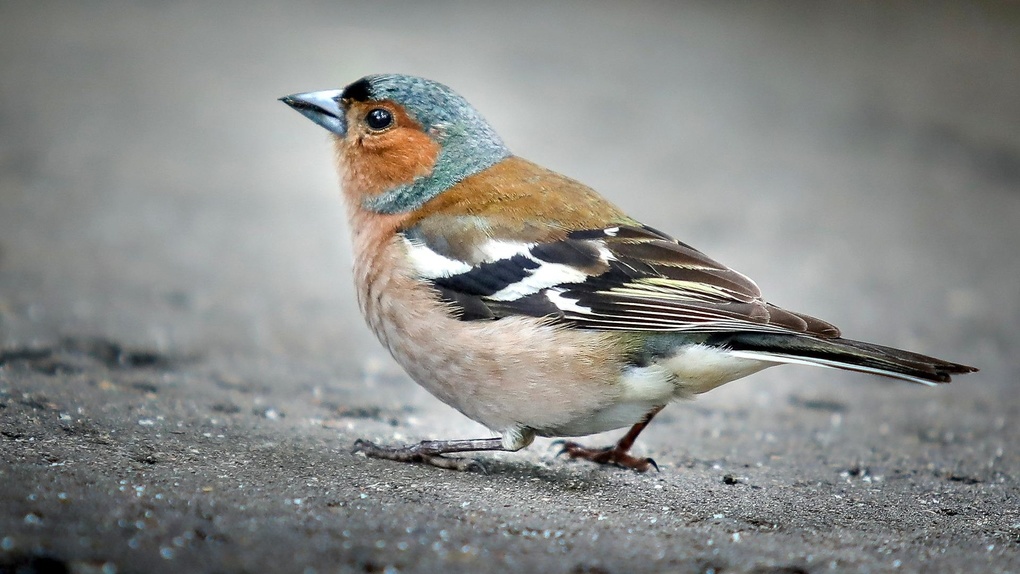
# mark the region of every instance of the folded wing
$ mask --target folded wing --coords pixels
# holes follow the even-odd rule
[[[533,243],[487,238],[467,250],[457,244],[457,236],[442,236],[409,228],[402,236],[420,279],[430,282],[461,320],[494,320],[513,315],[544,317],[577,329],[716,333],[736,331],[771,333],[799,333],[825,338],[838,337],[839,331],[833,325],[812,317],[790,312],[763,301],[756,283],[693,248],[651,228],[638,225],[619,225],[605,228],[572,231],[555,240]]]

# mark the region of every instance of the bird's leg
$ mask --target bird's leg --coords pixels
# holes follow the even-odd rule
[[[359,438],[355,443],[351,453],[362,453],[369,457],[404,462],[424,463],[451,470],[484,470],[480,463],[470,458],[453,458],[442,456],[447,453],[478,451],[510,450],[505,447],[501,438],[496,438],[455,440],[427,440],[416,444],[400,447],[379,446]]]
[[[588,448],[571,441],[563,441],[560,454],[565,454],[574,459],[580,458],[601,464],[609,464],[639,472],[644,472],[653,467],[658,471],[658,466],[652,458],[638,458],[628,454],[638,436],[657,413],[661,411],[663,407],[659,406],[650,411],[641,422],[636,424],[614,445],[600,449],[594,448]]]

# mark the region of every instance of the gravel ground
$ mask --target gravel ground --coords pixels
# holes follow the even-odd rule
[[[7,2],[0,3],[0,572],[826,572],[1020,572],[1020,353],[1020,11],[1014,3],[597,3],[517,4],[289,2]],[[464,473],[372,460],[348,452],[357,437],[386,442],[484,436],[486,431],[429,396],[403,375],[362,324],[352,295],[347,231],[323,132],[274,100],[287,93],[342,86],[368,72],[410,72],[449,83],[482,110],[518,153],[591,184],[640,219],[675,235],[755,278],[773,302],[835,321],[848,336],[909,348],[981,367],[982,371],[936,390],[827,370],[792,367],[769,370],[663,412],[638,441],[637,452],[656,458],[662,472],[642,475],[560,459],[547,439],[520,453],[480,456],[488,473]],[[608,444],[619,432],[585,439]]]

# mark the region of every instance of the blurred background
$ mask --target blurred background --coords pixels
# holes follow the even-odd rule
[[[381,572],[392,550],[376,543],[404,536],[422,571],[452,569],[434,544],[504,549],[499,556],[532,560],[533,571],[600,571],[550,565],[564,541],[625,571],[648,556],[687,558],[703,572],[730,538],[722,556],[735,565],[768,559],[783,571],[807,571],[811,557],[873,572],[916,556],[951,557],[960,570],[1007,570],[1004,560],[1016,563],[1020,330],[1020,4],[1013,2],[416,2],[260,1],[86,2],[0,1],[0,406],[1,550],[50,549],[58,556],[162,567],[256,571],[295,567],[283,546],[327,572],[341,559]],[[491,477],[479,477],[354,458],[346,450],[359,435],[386,442],[485,434],[407,380],[361,321],[351,287],[349,238],[326,133],[276,100],[286,94],[341,86],[380,71],[424,75],[457,89],[487,117],[515,152],[593,186],[643,222],[670,233],[755,279],[772,302],[836,322],[847,335],[979,366],[982,371],[934,391],[843,373],[791,367],[766,371],[664,412],[643,435],[637,451],[656,457],[665,472],[654,478],[559,461],[546,441],[504,458]],[[626,508],[678,508],[655,526]],[[522,540],[525,529],[563,529],[567,538]],[[370,490],[389,482],[442,488]],[[180,532],[206,532],[211,542],[185,542]],[[872,484],[872,473],[907,479]],[[461,568],[493,563],[482,553]]]

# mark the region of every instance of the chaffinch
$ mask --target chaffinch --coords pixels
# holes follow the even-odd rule
[[[499,434],[493,438],[427,441],[394,449],[358,440],[354,449],[372,457],[465,469],[475,466],[471,459],[442,456],[448,453],[492,450],[517,451],[539,437],[575,437],[630,426],[630,430],[617,444],[600,450],[565,441],[562,451],[572,457],[644,471],[655,463],[628,453],[639,433],[663,407],[777,364],[807,364],[869,373],[925,384],[949,382],[952,374],[974,372],[975,368],[889,347],[842,338],[831,323],[767,303],[753,281],[666,234],[637,222],[585,185],[512,154],[488,122],[462,97],[441,83],[404,75],[371,75],[341,89],[289,95],[280,100],[331,132],[353,239],[355,280],[360,309],[374,333],[411,377],[439,399]]]

